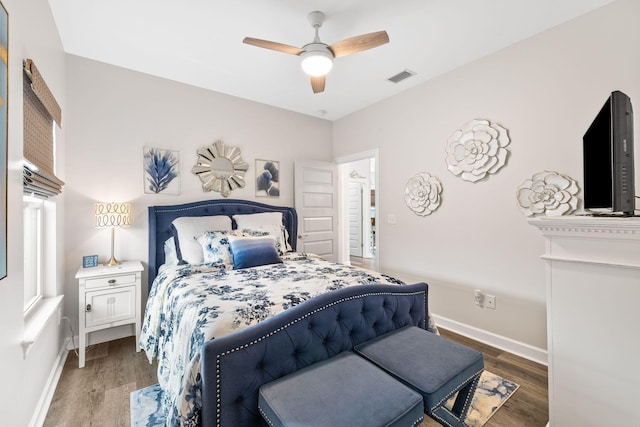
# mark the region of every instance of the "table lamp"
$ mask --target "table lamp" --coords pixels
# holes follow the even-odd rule
[[[128,203],[116,203],[112,202],[108,203],[100,202],[95,204],[96,226],[98,228],[104,228],[111,227],[111,257],[107,265],[111,267],[120,263],[114,258],[114,233],[115,227],[129,227],[131,219],[131,205]]]

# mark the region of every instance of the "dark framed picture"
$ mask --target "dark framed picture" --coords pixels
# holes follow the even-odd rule
[[[98,266],[98,255],[89,255],[87,256],[83,256],[83,268],[87,268],[94,267]]]
[[[280,170],[278,161],[268,160],[256,159],[256,197],[271,197],[275,198],[280,196]]]
[[[8,20],[8,14],[3,4],[0,1],[0,214],[1,218],[0,227],[0,280],[7,276],[7,154],[8,118]]]

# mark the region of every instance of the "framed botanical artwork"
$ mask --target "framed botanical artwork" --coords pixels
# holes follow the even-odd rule
[[[143,147],[143,164],[144,192],[148,194],[170,194],[175,195],[180,194],[181,189],[180,183],[179,160],[179,151],[175,151],[156,148]]]
[[[279,163],[278,161],[268,160],[256,159],[256,197],[270,197],[275,198],[280,196]]]
[[[7,153],[8,119],[8,46],[8,14],[3,4],[0,1],[0,215],[1,219],[0,228],[0,279],[7,277]]]

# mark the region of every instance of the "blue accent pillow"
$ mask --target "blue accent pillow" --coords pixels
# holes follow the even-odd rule
[[[233,256],[234,268],[239,269],[279,263],[282,263],[275,246],[275,242],[273,238],[236,238],[230,237],[229,242]]]

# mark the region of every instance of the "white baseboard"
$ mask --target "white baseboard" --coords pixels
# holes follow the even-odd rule
[[[438,326],[464,336],[508,352],[546,366],[548,362],[548,355],[546,350],[539,348],[517,341],[471,326],[446,318],[432,314],[436,324]]]
[[[64,342],[60,349],[57,357],[36,407],[36,411],[33,415],[29,424],[29,427],[39,427],[43,426],[47,414],[63,369],[68,353],[66,349],[71,338],[67,338]]]

